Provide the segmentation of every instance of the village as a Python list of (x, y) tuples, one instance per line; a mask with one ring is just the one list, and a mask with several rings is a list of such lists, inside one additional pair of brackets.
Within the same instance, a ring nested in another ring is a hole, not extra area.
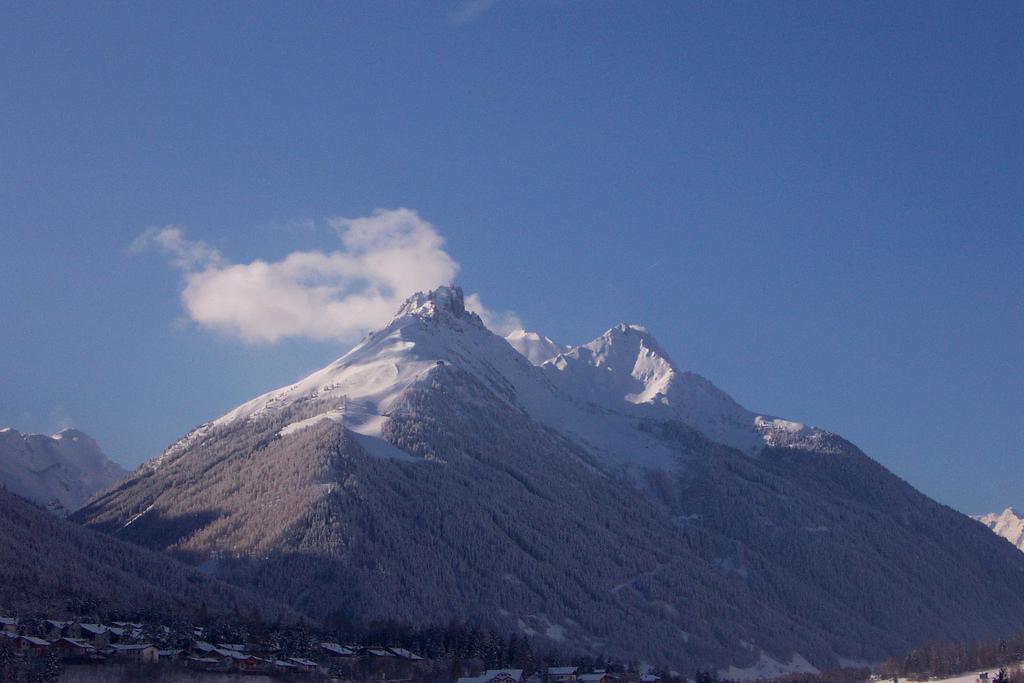
[[(192, 626), (185, 632), (166, 625), (129, 621), (93, 622), (84, 620), (24, 619), (0, 615), (0, 680), (18, 681), (106, 680), (102, 671), (133, 671), (136, 680), (233, 680), (235, 675), (273, 680), (304, 680), (344, 683), (371, 681), (398, 683), (656, 683), (661, 679), (652, 672), (612, 671), (593, 667), (540, 665), (532, 673), (520, 668), (488, 669), (478, 675), (461, 675), (483, 667), (483, 662), (461, 661), (456, 663), (434, 660), (402, 647), (334, 642), (313, 638), (299, 645), (279, 639), (254, 638), (241, 642), (224, 642), (216, 637), (218, 629)], [(77, 677), (67, 677), (67, 671), (78, 672)]]

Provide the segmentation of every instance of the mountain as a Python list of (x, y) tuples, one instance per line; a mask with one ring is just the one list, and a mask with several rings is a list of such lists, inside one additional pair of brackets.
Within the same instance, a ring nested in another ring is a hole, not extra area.
[(424, 624), (466, 619), (529, 636), (542, 648), (586, 651), (673, 665), (681, 671), (703, 666), (809, 669), (851, 660), (874, 661), (932, 639), (962, 640), (1024, 629), (1024, 557), (973, 521), (925, 497), (836, 434), (745, 409), (706, 379), (680, 370), (645, 328), (621, 324), (586, 345), (564, 349), (537, 366), (465, 309), (460, 289), (442, 288), (410, 297), (392, 321), (333, 363), (295, 384), (262, 395), (191, 431), (158, 457), (77, 512), (74, 519), (120, 538), (171, 553), (238, 585), (281, 599), (314, 617), (358, 623), (391, 618)]
[(823, 433), (798, 423), (758, 415), (743, 408), (709, 381), (694, 373), (680, 371), (643, 326), (620, 324), (592, 342), (569, 350), (543, 363), (549, 377), (570, 396), (585, 397), (590, 402), (612, 411), (623, 412), (650, 419), (677, 420), (694, 427), (711, 439), (751, 453), (780, 438), (805, 440), (819, 438)]
[(1020, 550), (1024, 552), (1024, 517), (1020, 516), (1011, 506), (1001, 513), (993, 513), (973, 518), (984, 524), (996, 534), (1006, 539)]
[(544, 361), (548, 360), (569, 349), (540, 334), (520, 329), (505, 336), (506, 341), (515, 349), (535, 365), (541, 365)]
[(225, 617), (270, 621), (279, 619), (298, 620), (298, 614), (276, 602), (255, 596), (211, 578), (162, 554), (116, 540), (47, 513), (43, 508), (0, 487), (0, 603), (7, 614), (62, 616), (93, 613), (131, 615), (145, 614), (162, 619)]
[(74, 429), (66, 429), (52, 436), (37, 434), (24, 434), (9, 427), (0, 430), (0, 483), (15, 493), (35, 501), (59, 515), (66, 515), (82, 506), (90, 497), (113, 484), (126, 475), (127, 471), (107, 458), (94, 440), (84, 433)]

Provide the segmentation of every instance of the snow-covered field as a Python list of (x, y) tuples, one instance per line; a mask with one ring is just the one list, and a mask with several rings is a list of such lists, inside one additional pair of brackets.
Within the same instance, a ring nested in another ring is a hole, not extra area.
[[(930, 683), (982, 683), (985, 679), (981, 678), (983, 674), (987, 674), (987, 680), (991, 681), (995, 679), (999, 671), (999, 666), (994, 668), (984, 669), (969, 672), (946, 678), (913, 679), (911, 678), (899, 678), (897, 683), (916, 683), (921, 680), (926, 680)], [(882, 679), (880, 683), (886, 683), (886, 679)], [(1018, 664), (1024, 665), (1024, 660)]]
[[(808, 673), (818, 673), (817, 669), (799, 655), (795, 655), (790, 663), (780, 662), (762, 653), (760, 660), (753, 665), (742, 669), (734, 666), (718, 671), (720, 678), (737, 681), (750, 681), (767, 679), (791, 674)], [(927, 678), (923, 679), (907, 678), (898, 678), (895, 683), (921, 683), (925, 680), (929, 683), (989, 683), (998, 676), (999, 666), (965, 673), (945, 678)], [(870, 681), (880, 683), (889, 683), (893, 680), (874, 676)], [(1024, 660), (1019, 664), (1024, 667)], [(984, 673), (988, 678), (981, 678)]]

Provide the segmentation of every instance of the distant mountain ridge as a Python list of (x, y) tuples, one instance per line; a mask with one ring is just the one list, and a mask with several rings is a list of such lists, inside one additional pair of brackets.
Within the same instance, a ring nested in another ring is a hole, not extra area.
[(295, 384), (266, 393), (195, 429), (74, 516), (95, 529), (202, 564), (223, 579), (283, 600), (312, 616), (365, 622), (396, 617), (419, 625), (468, 618), (557, 647), (672, 664), (683, 670), (774, 662), (823, 668), (844, 660), (877, 660), (933, 638), (958, 640), (1024, 629), (1024, 557), (966, 517), (925, 497), (836, 434), (747, 410), (701, 376), (680, 370), (645, 327), (619, 324), (588, 344), (564, 348), (538, 335), (529, 338), (530, 359), (465, 308), (461, 289), (445, 287), (411, 296), (392, 320), (339, 359)]
[(66, 429), (51, 436), (21, 433), (11, 427), (0, 429), (0, 483), (13, 492), (43, 505), (56, 514), (67, 515), (81, 507), (93, 495), (110, 486), (127, 474), (126, 470), (106, 457), (96, 442), (86, 434), (76, 429)]
[(1024, 553), (1024, 516), (1018, 514), (1013, 507), (1008, 507), (1001, 513), (991, 513), (980, 516), (974, 516), (974, 518), (989, 527), (993, 532), (1007, 540)]

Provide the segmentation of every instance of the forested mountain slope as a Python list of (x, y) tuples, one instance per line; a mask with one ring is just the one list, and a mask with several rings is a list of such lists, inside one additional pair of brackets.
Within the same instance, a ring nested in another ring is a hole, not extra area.
[(837, 435), (744, 409), (704, 378), (680, 371), (644, 328), (623, 325), (535, 366), (464, 308), (460, 290), (445, 288), (411, 298), (392, 322), (331, 365), (292, 386), (268, 393), (189, 433), (159, 457), (80, 511), (75, 518), (107, 533), (214, 568), (217, 576), (268, 595), (278, 596), (311, 615), (362, 621), (393, 617), (421, 624), (468, 618), (530, 636), (547, 645), (671, 663), (679, 667), (744, 665), (766, 656), (789, 663), (799, 654), (821, 667), (846, 659), (879, 659), (931, 638), (964, 639), (1024, 627), (1024, 557), (966, 517), (927, 499)]
[(267, 621), (298, 619), (297, 613), (275, 601), (257, 597), (209, 577), (165, 555), (114, 539), (52, 515), (36, 505), (0, 487), (0, 605), (6, 613), (53, 616), (87, 614), (145, 614), (164, 619), (191, 619), (222, 618), (243, 621)]

